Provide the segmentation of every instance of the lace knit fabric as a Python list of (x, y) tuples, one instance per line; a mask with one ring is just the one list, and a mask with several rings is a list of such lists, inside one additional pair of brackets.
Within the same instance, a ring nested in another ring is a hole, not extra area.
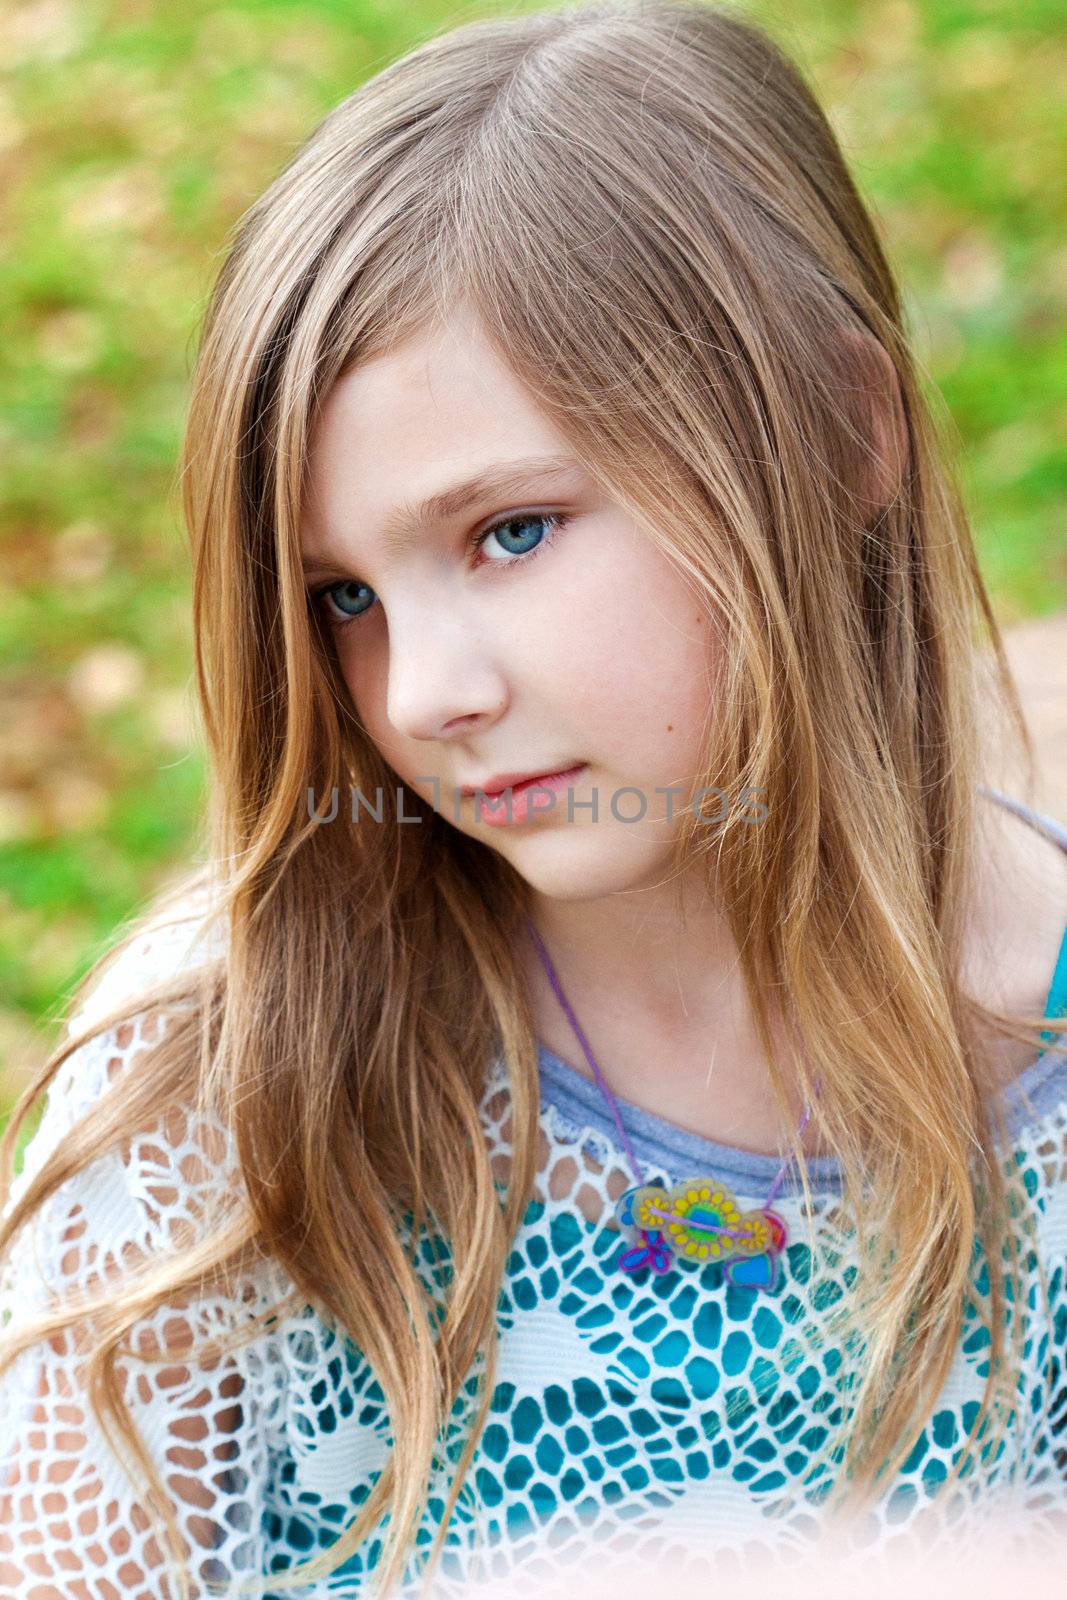
[[(488, 1424), (449, 1529), (437, 1592), (448, 1595), (507, 1577), (529, 1591), (596, 1547), (599, 1575), (635, 1558), (673, 1558), (681, 1572), (724, 1572), (754, 1552), (782, 1562), (811, 1544), (832, 1470), (817, 1458), (839, 1418), (841, 1357), (823, 1323), (853, 1276), (835, 1160), (809, 1162), (815, 1201), (809, 1238), (799, 1184), (791, 1174), (775, 1205), (790, 1229), (780, 1288), (768, 1296), (726, 1284), (721, 1263), (681, 1261), (663, 1278), (614, 1270), (623, 1240), (612, 1219), (614, 1198), (634, 1181), (593, 1083), (543, 1049), (539, 1180), (501, 1286), (499, 1367)], [(258, 1573), (262, 1597), (274, 1595), (270, 1579), (334, 1543), (384, 1465), (391, 1440), (380, 1387), (350, 1340), (307, 1305), (216, 1364), (122, 1365), (125, 1396), (169, 1493), (190, 1551), (194, 1595), (224, 1594)], [(915, 1540), (922, 1511), (925, 1550), (998, 1507), (1023, 1520), (1032, 1547), (1067, 1531), (1067, 1285), (1067, 1050), (1049, 1048), (1008, 1091), (1014, 1160), (1021, 1166), (1036, 1222), (1036, 1243), (1024, 1243), (1027, 1339), (1014, 1423), (994, 1460), (947, 1493), (940, 1493), (979, 1406), (989, 1340), (970, 1302), (954, 1367), (921, 1437), (874, 1512), (856, 1530), (857, 1549)], [(0, 1563), (17, 1553), (15, 1600), (58, 1594), (98, 1598), (177, 1595), (138, 1495), (101, 1431), (84, 1394), (84, 1367), (66, 1335), (29, 1350), (0, 1382)], [(168, 1117), (119, 1156), (110, 1154), (64, 1185), (34, 1230), (25, 1230), (0, 1285), (0, 1309), (13, 1326), (46, 1304), (50, 1290), (86, 1287), (162, 1248), (240, 1178), (226, 1131)], [(671, 1184), (698, 1172), (729, 1187), (743, 1208), (761, 1206), (780, 1163), (701, 1140), (622, 1102), (621, 1111), (647, 1174)], [(156, 1034), (143, 1017), (76, 1050), (55, 1082), (12, 1193), (15, 1200), (66, 1131)], [(139, 1325), (134, 1350), (159, 1348), (177, 1319), (195, 1344), (279, 1300), (294, 1287), (275, 1263), (259, 1268), (229, 1296), (169, 1307)], [(149, 933), (119, 960), (70, 1024), (78, 1028), (147, 978), (202, 958), (196, 914)], [(495, 1171), (503, 1181), (509, 1156), (508, 1090), (499, 1059), (490, 1072), (482, 1108)], [(375, 1535), (329, 1577), (280, 1593), (359, 1596), (381, 1550)], [(429, 1545), (445, 1503), (448, 1462), (437, 1473), (419, 1543)], [(1052, 1321), (1046, 1322), (1036, 1258), (1047, 1272)], [(426, 1281), (437, 1271), (427, 1246)]]

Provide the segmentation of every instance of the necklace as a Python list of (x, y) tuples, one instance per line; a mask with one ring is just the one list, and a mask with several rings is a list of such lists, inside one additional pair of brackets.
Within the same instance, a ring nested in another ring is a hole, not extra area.
[[(773, 1292), (780, 1284), (779, 1258), (787, 1241), (787, 1225), (771, 1207), (793, 1158), (788, 1158), (778, 1173), (762, 1208), (743, 1212), (733, 1194), (716, 1178), (695, 1177), (666, 1188), (660, 1180), (648, 1185), (623, 1123), (616, 1101), (565, 996), (548, 953), (531, 921), (526, 925), (554, 991), (576, 1035), (613, 1118), (636, 1181), (616, 1202), (615, 1213), (620, 1225), (639, 1232), (641, 1242), (623, 1249), (615, 1265), (627, 1274), (649, 1267), (657, 1275), (669, 1271), (675, 1257), (699, 1261), (726, 1260), (726, 1280), (735, 1286)], [(797, 1127), (798, 1139), (811, 1116), (809, 1102)], [(818, 1096), (821, 1078), (814, 1089)]]

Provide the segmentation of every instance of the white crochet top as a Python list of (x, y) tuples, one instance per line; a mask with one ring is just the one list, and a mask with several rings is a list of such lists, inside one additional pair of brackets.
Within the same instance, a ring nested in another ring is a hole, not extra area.
[[(666, 1275), (621, 1273), (614, 1198), (634, 1180), (594, 1083), (542, 1047), (542, 1153), (538, 1182), (501, 1285), (499, 1367), (489, 1420), (450, 1526), (437, 1594), (458, 1594), (505, 1577), (531, 1588), (595, 1548), (598, 1577), (636, 1556), (669, 1558), (706, 1580), (709, 1551), (720, 1575), (755, 1551), (785, 1562), (816, 1535), (831, 1469), (816, 1462), (842, 1404), (835, 1380), (842, 1353), (819, 1335), (819, 1314), (839, 1299), (852, 1274), (840, 1219), (841, 1177), (834, 1158), (811, 1159), (814, 1240), (830, 1261), (813, 1308), (803, 1290), (813, 1273), (799, 1184), (791, 1172), (774, 1205), (790, 1229), (776, 1291), (736, 1287), (716, 1260), (679, 1260)], [(234, 1582), (261, 1574), (257, 1595), (361, 1595), (381, 1549), (376, 1535), (328, 1579), (276, 1592), (270, 1578), (331, 1544), (367, 1494), (389, 1453), (389, 1425), (375, 1377), (349, 1339), (307, 1305), (214, 1367), (123, 1364), (125, 1394), (190, 1545), (194, 1595), (228, 1594)], [(981, 1399), (988, 1341), (970, 1300), (954, 1367), (917, 1445), (870, 1517), (857, 1526), (857, 1546), (908, 1540), (916, 1512), (926, 1506), (948, 1538), (998, 1507), (1024, 1519), (1031, 1545), (1067, 1531), (1067, 1050), (1047, 1049), (1007, 1092), (1014, 1158), (1024, 1168), (1054, 1320), (1046, 1324), (1032, 1248), (1026, 1244), (1027, 1342), (1014, 1426), (993, 1462), (939, 1495)], [(138, 1496), (92, 1414), (69, 1340), (61, 1337), (27, 1352), (0, 1382), (0, 1573), (16, 1549), (14, 1598), (176, 1596)], [(241, 1186), (228, 1136), (169, 1117), (127, 1152), (105, 1156), (61, 1189), (34, 1230), (24, 1230), (0, 1282), (0, 1310), (12, 1325), (46, 1303), (50, 1287), (92, 1286), (104, 1265), (120, 1266), (165, 1246), (180, 1221), (196, 1221), (214, 1185)], [(762, 1206), (781, 1162), (708, 1142), (622, 1101), (623, 1120), (647, 1174), (671, 1184), (698, 1173), (731, 1192), (743, 1209)], [(141, 1018), (76, 1050), (55, 1080), (11, 1197), (15, 1200), (61, 1137), (145, 1044)], [(206, 946), (193, 913), (142, 938), (111, 969), (69, 1026), (79, 1028), (148, 978), (200, 959)], [(177, 1313), (199, 1341), (281, 1298), (294, 1287), (273, 1263), (228, 1300), (196, 1301), (138, 1325), (149, 1349)], [(508, 1094), (500, 1060), (491, 1069), (482, 1109), (492, 1153), (506, 1158)], [(443, 1471), (434, 1484), (420, 1541), (428, 1544), (448, 1490)], [(1067, 833), (1043, 819), (1066, 849)], [(1067, 981), (1067, 939), (1059, 977)]]

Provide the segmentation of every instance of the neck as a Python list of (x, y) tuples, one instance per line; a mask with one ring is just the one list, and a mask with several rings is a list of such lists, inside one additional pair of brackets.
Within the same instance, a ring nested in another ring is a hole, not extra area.
[[(703, 885), (690, 876), (678, 894), (675, 884), (656, 885), (587, 900), (560, 900), (535, 895), (529, 916), (545, 944), (567, 995), (577, 1011), (577, 996), (587, 996), (587, 1004), (680, 1034), (712, 1025), (739, 984), (737, 948), (725, 916)], [(555, 999), (531, 942), (527, 938), (522, 951), (526, 972)]]
[[(703, 885), (690, 881), (680, 897), (674, 884), (624, 892), (590, 901), (534, 899), (530, 915), (594, 1057), (613, 1093), (696, 1133), (761, 1153), (775, 1153), (793, 1133), (803, 1108), (799, 1098), (788, 1123), (779, 1118), (767, 1064), (744, 991), (737, 948), (727, 922)], [(594, 1076), (531, 939), (524, 933), (521, 953), (538, 1041), (589, 1079)], [(781, 1041), (781, 1025), (772, 1010), (772, 1032)], [(809, 1129), (804, 1148), (814, 1152), (814, 1131)], [(786, 1064), (787, 1052), (779, 1047), (775, 1059)]]

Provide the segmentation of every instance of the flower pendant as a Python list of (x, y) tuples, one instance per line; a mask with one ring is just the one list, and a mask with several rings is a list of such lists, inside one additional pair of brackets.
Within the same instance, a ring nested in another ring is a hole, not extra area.
[(779, 1285), (779, 1258), (787, 1239), (786, 1225), (778, 1213), (768, 1208), (743, 1212), (731, 1192), (716, 1180), (695, 1178), (667, 1188), (659, 1184), (639, 1185), (626, 1190), (616, 1204), (616, 1216), (621, 1226), (638, 1229), (644, 1242), (623, 1251), (616, 1264), (624, 1271), (633, 1272), (649, 1265), (657, 1274), (667, 1271), (674, 1257), (702, 1262), (725, 1261), (727, 1281), (736, 1286), (773, 1292)]

